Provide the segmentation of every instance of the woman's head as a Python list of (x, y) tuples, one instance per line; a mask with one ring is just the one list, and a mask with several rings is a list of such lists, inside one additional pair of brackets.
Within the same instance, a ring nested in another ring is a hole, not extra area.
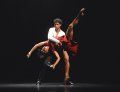
[(49, 51), (49, 46), (44, 46), (42, 49), (42, 50), (44, 53), (48, 53)]

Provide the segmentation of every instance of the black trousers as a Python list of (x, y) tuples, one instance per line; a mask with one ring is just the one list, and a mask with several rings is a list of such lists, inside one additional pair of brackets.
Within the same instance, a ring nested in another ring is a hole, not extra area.
[(46, 73), (49, 69), (51, 64), (52, 57), (50, 56), (46, 56), (43, 62), (42, 68), (41, 69), (39, 73), (37, 81), (40, 81), (41, 82), (44, 77)]

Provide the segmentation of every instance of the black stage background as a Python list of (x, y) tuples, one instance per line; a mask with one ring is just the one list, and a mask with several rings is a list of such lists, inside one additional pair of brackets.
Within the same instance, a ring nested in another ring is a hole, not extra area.
[[(112, 6), (115, 4), (112, 2), (103, 2), (101, 1), (91, 2), (87, 0), (3, 0), (2, 3), (0, 35), (0, 83), (13, 83), (36, 82), (40, 66), (40, 62), (36, 57), (35, 52), (30, 59), (26, 59), (26, 55), (31, 48), (37, 43), (43, 41), (47, 39), (47, 33), (49, 28), (53, 26), (52, 22), (54, 18), (58, 17), (63, 20), (63, 24), (62, 29), (65, 30), (70, 22), (74, 19), (81, 8), (84, 7), (86, 8), (85, 16), (80, 19), (80, 23), (76, 27), (75, 37), (79, 42), (79, 55), (74, 58), (74, 60), (71, 60), (71, 71), (72, 75), (71, 75), (73, 82), (80, 83), (120, 83), (120, 77), (119, 73), (120, 67), (120, 53), (119, 36), (117, 27), (118, 26), (114, 24), (117, 22), (118, 11), (116, 10), (117, 6)], [(63, 72), (64, 64), (62, 60), (55, 71), (49, 71), (45, 78), (45, 82), (61, 82), (63, 79)]]

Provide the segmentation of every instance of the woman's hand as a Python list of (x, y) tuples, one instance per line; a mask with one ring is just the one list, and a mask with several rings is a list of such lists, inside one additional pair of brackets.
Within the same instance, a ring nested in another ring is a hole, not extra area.
[(28, 52), (27, 57), (28, 58), (32, 57), (31, 56), (31, 52)]
[(54, 64), (49, 66), (52, 67), (50, 68), (55, 69), (55, 65)]

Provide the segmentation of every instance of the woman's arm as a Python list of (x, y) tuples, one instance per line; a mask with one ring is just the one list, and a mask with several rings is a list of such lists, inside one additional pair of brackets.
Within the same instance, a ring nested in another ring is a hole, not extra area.
[(29, 58), (33, 52), (34, 51), (39, 47), (44, 45), (44, 44), (48, 42), (48, 39), (47, 41), (41, 42), (37, 44), (34, 45), (32, 49), (28, 52), (27, 57)]
[(56, 59), (55, 63), (50, 66), (51, 68), (55, 69), (56, 65), (59, 63), (60, 59), (60, 57), (57, 51), (52, 52), (54, 53), (57, 59)]

